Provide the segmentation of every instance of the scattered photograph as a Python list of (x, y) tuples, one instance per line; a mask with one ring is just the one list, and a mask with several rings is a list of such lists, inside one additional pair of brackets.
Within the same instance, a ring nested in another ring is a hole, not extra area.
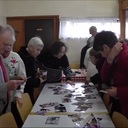
[(77, 111), (85, 111), (89, 108), (87, 107), (83, 107), (79, 106), (74, 110)]
[(49, 87), (48, 88), (48, 89), (52, 89), (56, 88), (51, 86)]
[(43, 108), (55, 106), (54, 105), (59, 104), (56, 102), (48, 102), (50, 103), (46, 103), (39, 105), (39, 106)]
[(83, 94), (92, 93), (94, 92), (89, 88), (85, 88), (85, 91), (84, 89)]
[(84, 119), (82, 118), (81, 118), (80, 114), (70, 114), (72, 115), (68, 115), (69, 119), (70, 117), (73, 122), (82, 121)]
[[(101, 126), (99, 120), (92, 114), (88, 117), (87, 118), (89, 119), (86, 119), (85, 124), (82, 128), (101, 128)], [(87, 121), (87, 122), (86, 123), (86, 121)]]
[(35, 113), (39, 115), (43, 115), (48, 111), (50, 111), (50, 109), (41, 109)]
[(45, 123), (46, 124), (52, 124), (57, 125), (59, 121), (60, 117), (48, 117)]
[(94, 103), (90, 103), (80, 102), (74, 102), (76, 103), (72, 103), (72, 105), (83, 106), (90, 107), (91, 108), (93, 104)]
[(85, 97), (76, 97), (75, 100), (80, 101), (86, 101), (88, 99)]
[(95, 98), (97, 97), (92, 94), (88, 95), (85, 95), (85, 98), (88, 99), (97, 99)]
[(63, 97), (66, 97), (71, 98), (72, 96), (72, 94), (70, 93), (67, 94)]
[(56, 105), (55, 108), (55, 112), (66, 112), (66, 107), (62, 104), (58, 104), (60, 105)]
[(63, 97), (65, 98), (62, 98), (62, 102), (65, 103), (71, 102), (71, 99), (67, 97)]

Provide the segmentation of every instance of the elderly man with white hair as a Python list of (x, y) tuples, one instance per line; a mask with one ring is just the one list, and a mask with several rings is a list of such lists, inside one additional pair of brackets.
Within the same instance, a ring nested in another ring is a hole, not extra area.
[(25, 86), (24, 92), (30, 93), (29, 94), (31, 99), (33, 104), (34, 104), (35, 100), (34, 102), (34, 96), (33, 92), (34, 88), (38, 88), (43, 81), (42, 78), (37, 76), (37, 70), (40, 69), (41, 69), (41, 64), (37, 61), (36, 57), (40, 54), (43, 49), (44, 45), (42, 41), (39, 37), (33, 37), (33, 39), (32, 37), (28, 43), (27, 47), (21, 47), (20, 51), (18, 53), (22, 59), (25, 65), (26, 71), (26, 72), (28, 79)]
[(80, 62), (80, 68), (86, 68), (86, 67), (84, 63), (85, 56), (88, 48), (92, 47), (93, 45), (94, 38), (97, 33), (97, 28), (95, 26), (91, 26), (89, 29), (89, 33), (91, 34), (91, 38), (90, 36), (87, 41), (87, 45), (83, 47), (81, 51)]
[[(5, 65), (8, 69), (8, 73), (10, 78), (13, 77), (22, 76), (26, 78), (26, 73), (25, 66), (22, 60), (19, 55), (15, 52), (12, 51), (13, 47), (14, 44), (16, 39), (15, 38), (15, 33), (12, 27), (8, 25), (7, 25), (5, 29), (6, 29), (6, 32), (8, 36), (8, 40), (5, 44), (5, 49), (2, 55), (3, 57), (3, 61)], [(11, 101), (14, 101), (12, 100), (17, 99), (20, 104), (22, 105), (22, 93), (24, 93), (24, 89), (25, 83), (24, 83), (18, 87), (16, 91), (11, 91)]]

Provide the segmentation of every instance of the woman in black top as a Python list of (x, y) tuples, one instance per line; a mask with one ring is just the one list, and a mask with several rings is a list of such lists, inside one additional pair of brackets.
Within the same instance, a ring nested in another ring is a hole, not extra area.
[(50, 49), (45, 52), (39, 56), (39, 60), (46, 68), (47, 66), (48, 73), (47, 78), (48, 76), (47, 81), (48, 82), (60, 82), (62, 77), (62, 69), (63, 71), (66, 76), (67, 80), (71, 80), (71, 76), (75, 75), (72, 71), (70, 67), (69, 66), (69, 62), (67, 57), (65, 53), (66, 53), (67, 49), (66, 45), (62, 42), (60, 41), (56, 41), (58, 42), (54, 42), (51, 46)]

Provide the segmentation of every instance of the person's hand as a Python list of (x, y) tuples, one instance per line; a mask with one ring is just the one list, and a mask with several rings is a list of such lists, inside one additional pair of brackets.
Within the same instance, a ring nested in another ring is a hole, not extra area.
[(17, 97), (16, 96), (14, 100), (17, 101), (17, 102), (21, 108), (23, 104), (22, 98)]
[(45, 80), (41, 77), (39, 77), (40, 81), (40, 83), (43, 83)]
[(111, 64), (115, 58), (120, 52), (123, 48), (122, 47), (122, 43), (119, 42), (115, 44), (113, 48), (112, 48), (110, 53), (109, 54), (107, 58), (108, 63), (110, 63)]
[(17, 87), (25, 82), (24, 80), (10, 80), (6, 82), (7, 89), (11, 91), (11, 90), (15, 90)]
[(75, 83), (73, 81), (69, 80), (67, 80), (66, 83), (71, 85), (75, 85)]
[(115, 97), (117, 96), (117, 87), (112, 86), (110, 89), (108, 89), (104, 90), (107, 91), (110, 96)]
[(16, 76), (16, 78), (15, 76), (16, 80), (22, 80), (27, 81), (27, 78), (24, 76)]
[(90, 80), (88, 79), (86, 79), (85, 84), (89, 84)]

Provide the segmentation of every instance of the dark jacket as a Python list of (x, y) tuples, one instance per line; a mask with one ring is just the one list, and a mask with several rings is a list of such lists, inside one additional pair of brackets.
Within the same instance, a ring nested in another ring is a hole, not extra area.
[(69, 80), (71, 79), (71, 76), (75, 75), (72, 71), (70, 67), (69, 68), (69, 63), (68, 59), (66, 55), (62, 56), (60, 59), (56, 57), (54, 57), (50, 51), (47, 51), (45, 52), (39, 56), (39, 61), (43, 64), (41, 65), (45, 65), (42, 67), (47, 67), (48, 72), (48, 76), (46, 77), (48, 77), (47, 82), (60, 82), (62, 77), (62, 69), (63, 71), (63, 72), (66, 76), (68, 81)]
[(24, 91), (28, 93), (29, 93), (31, 99), (34, 104), (33, 88), (39, 87), (40, 83), (40, 79), (36, 77), (36, 74), (37, 68), (40, 68), (40, 63), (37, 63), (39, 62), (35, 59), (27, 52), (26, 47), (21, 47), (21, 48), (18, 53), (22, 59), (25, 65), (26, 71), (26, 73), (27, 77), (31, 77), (27, 80)]

